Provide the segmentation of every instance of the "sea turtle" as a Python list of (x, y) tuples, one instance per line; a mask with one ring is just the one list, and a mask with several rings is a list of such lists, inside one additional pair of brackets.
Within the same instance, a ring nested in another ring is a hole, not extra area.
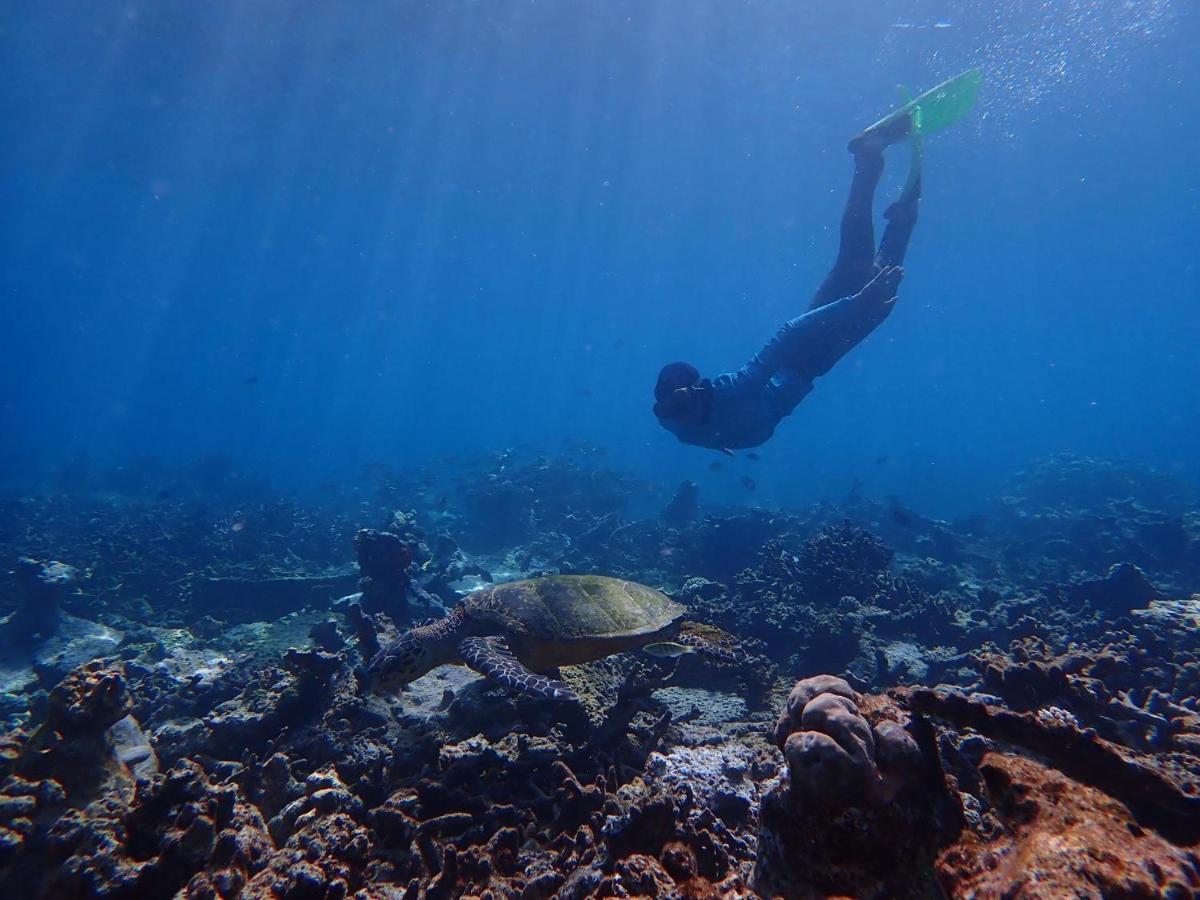
[(587, 662), (639, 647), (659, 656), (675, 656), (689, 652), (703, 652), (726, 661), (737, 661), (737, 655), (713, 638), (721, 632), (681, 620), (687, 608), (658, 591), (634, 582), (611, 577), (557, 575), (492, 586), (469, 593), (444, 619), (411, 629), (375, 655), (367, 667), (368, 686), (375, 692), (392, 692), (442, 664), (461, 663), (513, 689), (549, 699), (578, 700), (564, 683), (537, 673), (558, 667)]

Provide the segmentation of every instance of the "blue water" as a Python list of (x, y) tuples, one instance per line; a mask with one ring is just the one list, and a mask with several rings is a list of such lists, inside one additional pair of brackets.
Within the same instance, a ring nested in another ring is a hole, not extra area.
[[(937, 3), (633, 2), (253, 2), (13, 2), (0, 27), (1, 84), (3, 473), (10, 478), (47, 475), (70, 459), (182, 461), (217, 452), (293, 486), (350, 476), (364, 462), (437, 465), (450, 454), (582, 440), (607, 448), (614, 463), (666, 484), (696, 477), (710, 497), (738, 498), (745, 458), (711, 474), (712, 453), (680, 445), (650, 415), (653, 381), (661, 364), (682, 357), (709, 374), (739, 366), (787, 319), (800, 312), (831, 262), (850, 169), (846, 138), (894, 106), (898, 82), (923, 89), (973, 64), (986, 73), (981, 103), (970, 119), (929, 140), (924, 205), (896, 314), (826, 378), (761, 451), (754, 503), (788, 503), (844, 493), (857, 480), (872, 494), (896, 493), (931, 511), (969, 506), (1020, 467), (1054, 450), (1123, 457), (1200, 478), (1199, 118), (1200, 10), (1194, 2)], [(907, 163), (897, 147), (882, 194), (893, 194)]]

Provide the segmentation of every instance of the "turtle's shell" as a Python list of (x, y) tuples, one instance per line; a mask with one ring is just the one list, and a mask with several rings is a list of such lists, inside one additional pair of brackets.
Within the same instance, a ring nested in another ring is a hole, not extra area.
[(463, 611), (474, 622), (496, 623), (500, 630), (529, 640), (546, 642), (583, 640), (628, 639), (659, 632), (681, 618), (687, 609), (659, 591), (637, 583), (612, 577), (557, 575), (503, 584), (473, 592), (462, 601)]

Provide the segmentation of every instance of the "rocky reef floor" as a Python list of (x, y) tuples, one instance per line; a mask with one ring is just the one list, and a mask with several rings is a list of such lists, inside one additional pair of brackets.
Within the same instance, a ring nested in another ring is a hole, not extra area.
[[(505, 458), (449, 487), (375, 471), (380, 492), (368, 507), (317, 507), (276, 500), (214, 514), (186, 501), (16, 493), (0, 497), (0, 549), (7, 555), (0, 642), (0, 896), (251, 898), (914, 897), (1200, 897), (1200, 510), (1190, 489), (1149, 471), (1102, 461), (1057, 457), (1021, 473), (987, 515), (949, 523), (855, 495), (802, 512), (703, 506), (685, 485), (651, 518), (627, 511), (640, 487), (588, 459)], [(581, 700), (563, 704), (515, 694), (461, 666), (440, 666), (391, 697), (365, 691), (362, 662), (409, 625), (443, 615), (470, 586), (554, 572), (605, 572), (659, 587), (744, 646), (736, 664), (626, 652), (557, 673)]]

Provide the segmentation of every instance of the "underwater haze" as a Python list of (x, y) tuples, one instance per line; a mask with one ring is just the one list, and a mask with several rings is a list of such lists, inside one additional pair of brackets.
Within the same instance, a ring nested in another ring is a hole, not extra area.
[[(961, 124), (927, 139), (924, 203), (895, 314), (817, 386), (760, 452), (758, 502), (800, 502), (862, 486), (951, 512), (1033, 460), (1058, 451), (1126, 458), (1194, 479), (1199, 475), (1200, 300), (1195, 254), (1200, 232), (1200, 176), (1197, 169), (1200, 11), (1194, 3), (716, 2), (218, 2), (8, 3), (0, 41), (7, 64), (2, 96), (4, 469), (11, 477), (44, 475), (76, 458), (108, 464), (148, 456), (171, 462), (224, 453), (247, 469), (301, 489), (372, 463), (438, 465), (447, 455), (580, 440), (605, 447), (620, 465), (665, 484), (695, 477), (716, 497), (740, 498), (736, 478), (708, 476), (714, 453), (678, 443), (651, 415), (654, 379), (663, 363), (685, 358), (707, 374), (736, 369), (808, 301), (836, 254), (837, 223), (852, 169), (847, 138), (897, 105), (897, 84), (920, 91), (972, 65), (984, 71), (979, 107)], [(877, 208), (894, 196), (907, 164), (905, 147), (891, 153)]]
[(586, 900), (593, 897), (937, 900), (1200, 897), (1200, 116), (1200, 2), (841, 0), (7, 0), (0, 21), (0, 270), (0, 898), (127, 900)]

